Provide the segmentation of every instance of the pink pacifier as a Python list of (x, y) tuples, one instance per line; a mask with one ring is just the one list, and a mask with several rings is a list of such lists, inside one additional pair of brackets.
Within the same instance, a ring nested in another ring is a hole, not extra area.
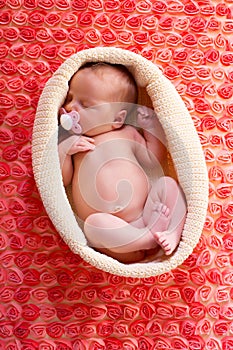
[(65, 112), (67, 111), (63, 108), (60, 108), (59, 113), (60, 111), (60, 121), (61, 125), (65, 130), (70, 131), (71, 131), (76, 134), (81, 134), (82, 130), (82, 129), (79, 123), (80, 119), (80, 116), (78, 112), (77, 111)]

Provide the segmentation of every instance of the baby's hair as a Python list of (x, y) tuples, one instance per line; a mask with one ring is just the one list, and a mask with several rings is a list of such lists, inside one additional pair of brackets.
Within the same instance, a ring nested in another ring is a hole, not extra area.
[[(116, 71), (117, 74), (118, 72), (119, 81), (121, 85), (120, 96), (122, 100), (121, 102), (131, 103), (135, 104), (137, 103), (138, 95), (138, 90), (136, 82), (132, 74), (131, 73), (124, 65), (120, 64), (112, 64), (104, 62), (89, 62), (85, 64), (78, 70), (89, 68), (98, 73), (102, 74), (105, 72), (104, 68), (111, 68)], [(116, 80), (117, 75), (114, 80), (114, 77), (112, 81)]]

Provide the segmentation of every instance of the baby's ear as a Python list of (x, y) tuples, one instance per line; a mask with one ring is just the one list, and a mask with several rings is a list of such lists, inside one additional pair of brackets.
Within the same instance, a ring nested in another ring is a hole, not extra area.
[(119, 128), (124, 124), (127, 114), (127, 110), (122, 110), (118, 112), (117, 112), (114, 118), (114, 128)]

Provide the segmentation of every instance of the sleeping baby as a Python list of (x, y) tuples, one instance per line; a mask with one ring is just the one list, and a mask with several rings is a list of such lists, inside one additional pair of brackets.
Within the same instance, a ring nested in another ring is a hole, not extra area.
[(186, 215), (186, 202), (181, 188), (173, 178), (166, 176), (158, 176), (152, 181), (147, 175), (145, 169), (149, 169), (158, 175), (167, 153), (166, 148), (155, 134), (162, 130), (153, 111), (145, 107), (140, 106), (137, 110), (137, 127), (125, 124), (126, 117), (132, 112), (133, 107), (137, 102), (137, 85), (132, 75), (123, 65), (100, 63), (88, 63), (83, 66), (74, 74), (69, 83), (69, 90), (62, 108), (60, 118), (72, 115), (76, 121), (76, 133), (70, 134), (59, 143), (58, 148), (64, 186), (71, 184), (72, 194), (75, 210), (78, 216), (84, 222), (84, 233), (89, 245), (96, 250), (124, 263), (130, 263), (139, 262), (154, 254), (161, 248), (165, 255), (170, 255), (179, 244)]

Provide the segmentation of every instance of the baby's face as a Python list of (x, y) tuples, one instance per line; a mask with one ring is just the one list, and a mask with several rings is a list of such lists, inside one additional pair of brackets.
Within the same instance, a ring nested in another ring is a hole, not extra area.
[(86, 68), (76, 73), (72, 78), (70, 82), (70, 87), (63, 107), (69, 112), (73, 110), (77, 111), (80, 115), (80, 124), (85, 135), (90, 136), (94, 136), (109, 131), (113, 129), (115, 112), (114, 111), (114, 104), (111, 95), (112, 95), (109, 91), (111, 88), (109, 79), (103, 79), (90, 69)]

